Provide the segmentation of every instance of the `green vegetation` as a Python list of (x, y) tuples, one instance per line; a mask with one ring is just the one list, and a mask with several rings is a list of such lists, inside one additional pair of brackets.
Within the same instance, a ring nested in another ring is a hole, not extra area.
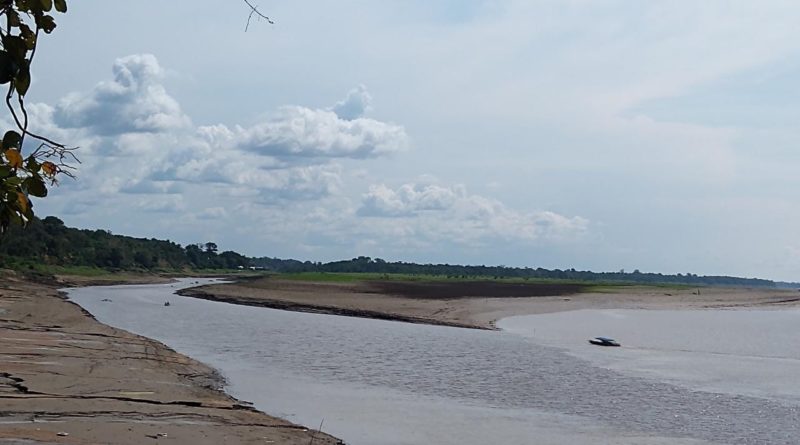
[(218, 253), (216, 244), (208, 243), (183, 247), (171, 241), (137, 238), (115, 235), (103, 230), (82, 230), (66, 227), (60, 219), (53, 217), (41, 219), (33, 218), (27, 227), (13, 226), (0, 237), (0, 267), (35, 270), (45, 273), (67, 273), (77, 275), (102, 274), (104, 270), (115, 270), (159, 272), (202, 270), (210, 273), (242, 269), (251, 264), (249, 259), (235, 252), (229, 251)]
[(557, 284), (582, 286), (585, 292), (604, 293), (611, 293), (618, 292), (622, 289), (639, 286), (655, 287), (665, 289), (681, 290), (697, 288), (697, 286), (673, 283), (640, 283), (629, 281), (613, 281), (579, 280), (551, 278), (539, 278), (496, 276), (484, 276), (411, 274), (356, 272), (347, 273), (327, 272), (293, 272), (276, 275), (282, 279), (315, 282), (331, 282), (346, 283), (368, 281), (432, 282), (455, 282), (488, 281), (515, 284)]
[(657, 285), (667, 288), (679, 288), (703, 286), (730, 286), (775, 287), (776, 283), (769, 280), (721, 276), (701, 276), (689, 273), (685, 274), (668, 275), (657, 273), (643, 273), (637, 270), (633, 272), (600, 272), (536, 268), (524, 268), (500, 266), (433, 264), (421, 264), (402, 262), (391, 262), (362, 256), (349, 260), (325, 263), (269, 258), (255, 258), (251, 260), (253, 265), (259, 266), (271, 271), (283, 272), (285, 278), (324, 281), (337, 281), (342, 282), (374, 279), (389, 280), (498, 280), (509, 282), (529, 282), (591, 285), (602, 291), (598, 286), (607, 285), (614, 287), (630, 285)]
[(495, 281), (511, 283), (544, 283), (581, 285), (595, 292), (614, 292), (622, 286), (642, 285), (659, 286), (668, 289), (682, 289), (687, 287), (710, 286), (776, 287), (777, 283), (768, 280), (720, 276), (699, 276), (695, 274), (666, 275), (654, 273), (601, 272), (480, 265), (421, 264), (402, 262), (391, 262), (362, 256), (348, 260), (325, 263), (272, 258), (250, 258), (232, 251), (218, 252), (218, 246), (212, 242), (183, 246), (170, 241), (114, 235), (105, 230), (83, 230), (67, 227), (57, 217), (47, 217), (41, 220), (33, 218), (27, 228), (12, 225), (6, 233), (0, 235), (0, 267), (54, 275), (64, 274), (90, 276), (116, 271), (172, 273), (184, 275), (199, 274), (228, 274), (234, 271), (280, 273), (282, 278), (297, 280), (335, 282), (348, 282), (372, 280), (393, 281)]
[(31, 67), (41, 33), (50, 34), (56, 27), (55, 18), (49, 14), (53, 10), (64, 14), (67, 10), (66, 0), (7, 0), (0, 2), (0, 17), (6, 18), (0, 43), (0, 84), (7, 84), (6, 105), (16, 129), (6, 131), (0, 144), (0, 234), (13, 223), (25, 225), (33, 221), (33, 207), (29, 196), (46, 197), (48, 192), (48, 185), (55, 185), (59, 174), (71, 176), (69, 163), (78, 161), (72, 153), (74, 149), (37, 134), (29, 130), (29, 120), (24, 100), (31, 84)]

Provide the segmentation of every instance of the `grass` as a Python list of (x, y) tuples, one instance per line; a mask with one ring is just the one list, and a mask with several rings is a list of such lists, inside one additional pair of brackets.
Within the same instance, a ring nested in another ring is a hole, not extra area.
[(618, 282), (611, 282), (540, 278), (501, 277), (485, 276), (471, 276), (467, 277), (440, 275), (412, 274), (362, 273), (337, 273), (315, 272), (303, 272), (299, 273), (286, 273), (271, 275), (282, 279), (315, 282), (328, 282), (347, 283), (367, 281), (443, 282), (495, 281), (501, 283), (537, 284), (571, 284), (583, 286), (586, 292), (603, 293), (610, 293), (617, 292), (623, 289), (634, 287), (651, 287), (667, 289), (682, 290), (696, 288), (695, 286), (676, 284)]
[(180, 269), (146, 270), (114, 270), (85, 266), (58, 266), (29, 263), (10, 264), (12, 269), (27, 273), (53, 276), (58, 275), (110, 280), (128, 277), (138, 277), (150, 275), (158, 275), (172, 277), (192, 277), (225, 276), (247, 277), (272, 276), (282, 279), (315, 282), (350, 283), (368, 281), (438, 282), (463, 282), (492, 281), (500, 283), (537, 284), (569, 284), (582, 286), (585, 292), (602, 293), (612, 293), (633, 287), (654, 288), (677, 291), (697, 288), (698, 286), (679, 284), (587, 281), (562, 279), (480, 276), (456, 276), (424, 274), (380, 273), (334, 273), (324, 272), (274, 273), (259, 271), (219, 269), (204, 269), (198, 270)]

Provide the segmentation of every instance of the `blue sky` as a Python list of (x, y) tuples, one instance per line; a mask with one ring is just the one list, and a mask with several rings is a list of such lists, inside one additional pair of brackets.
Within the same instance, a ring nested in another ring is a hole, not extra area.
[(246, 33), (247, 6), (234, 0), (223, 8), (211, 1), (131, 2), (85, 0), (72, 3), (53, 35), (42, 38), (29, 99), (39, 129), (81, 146), (80, 179), (65, 182), (47, 199), (34, 202), (39, 214), (55, 214), (72, 225), (138, 236), (168, 238), (181, 243), (211, 241), (246, 254), (328, 260), (364, 255), (396, 260), (590, 269), (725, 274), (800, 281), (798, 146), (799, 4), (787, 1), (638, 2), (634, 1), (400, 1), (258, 2), (277, 24), (253, 22)]

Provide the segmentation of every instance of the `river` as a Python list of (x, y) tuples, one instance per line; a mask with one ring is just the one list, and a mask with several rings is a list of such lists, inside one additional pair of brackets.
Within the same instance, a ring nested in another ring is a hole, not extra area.
[[(744, 371), (713, 379), (714, 370), (726, 368), (713, 360), (722, 339), (692, 350), (691, 336), (698, 335), (696, 322), (691, 330), (672, 329), (673, 333), (616, 350), (586, 346), (584, 331), (600, 335), (617, 327), (601, 315), (577, 314), (590, 320), (563, 318), (565, 314), (509, 318), (499, 323), (506, 331), (494, 332), (282, 311), (206, 301), (172, 294), (176, 289), (204, 283), (210, 280), (187, 279), (175, 284), (70, 288), (68, 296), (103, 322), (160, 341), (221, 371), (230, 382), (226, 389), (237, 398), (253, 402), (260, 410), (315, 428), (322, 423), (322, 429), (354, 445), (459, 444), (684, 444), (707, 443), (736, 444), (796, 444), (800, 438), (800, 399), (796, 397), (797, 374), (783, 375), (797, 367), (796, 340), (784, 350), (773, 344), (771, 361), (761, 362), (752, 352), (753, 342), (740, 352), (735, 336), (729, 336), (725, 359), (748, 356)], [(685, 314), (665, 310), (658, 322), (638, 319), (638, 315), (622, 313), (633, 321), (618, 331), (631, 339), (635, 334), (674, 326)], [(779, 341), (798, 338), (800, 323), (781, 322), (789, 330)], [(783, 312), (761, 311), (755, 318), (769, 324), (770, 313), (779, 318)], [(682, 337), (685, 341), (663, 347), (656, 339)], [(765, 378), (773, 377), (773, 385), (756, 385), (761, 368)], [(741, 378), (745, 381), (732, 389), (724, 382)], [(713, 329), (725, 329), (725, 321), (715, 324)], [(748, 316), (736, 321), (747, 325)]]

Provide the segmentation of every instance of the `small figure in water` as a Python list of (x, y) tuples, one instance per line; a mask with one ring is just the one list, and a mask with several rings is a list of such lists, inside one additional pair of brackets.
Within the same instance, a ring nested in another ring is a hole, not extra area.
[(167, 307), (171, 305), (169, 301), (168, 301), (164, 303), (164, 306)]

